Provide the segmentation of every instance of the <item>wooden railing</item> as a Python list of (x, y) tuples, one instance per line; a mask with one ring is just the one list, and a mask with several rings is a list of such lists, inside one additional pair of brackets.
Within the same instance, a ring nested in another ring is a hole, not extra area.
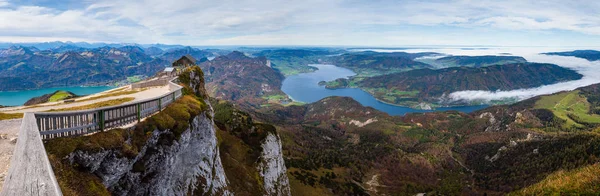
[(169, 86), (170, 92), (154, 98), (138, 101), (132, 103), (114, 106), (85, 110), (69, 112), (41, 112), (35, 113), (36, 122), (42, 139), (50, 139), (60, 137), (64, 137), (82, 135), (119, 127), (138, 122), (147, 117), (163, 109), (175, 100), (182, 96), (182, 87), (169, 80)]
[(36, 124), (36, 120), (33, 113), (26, 113), (22, 121), (18, 139), (15, 148), (13, 157), (11, 159), (10, 167), (0, 194), (2, 196), (25, 195), (35, 195), (58, 196), (62, 195), (61, 191), (57, 182), (48, 158)]

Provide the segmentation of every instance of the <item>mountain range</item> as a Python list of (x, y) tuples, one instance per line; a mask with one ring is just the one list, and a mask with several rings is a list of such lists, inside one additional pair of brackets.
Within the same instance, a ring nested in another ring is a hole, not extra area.
[[(234, 51), (200, 63), (182, 74), (185, 96), (160, 113), (129, 129), (118, 129), (89, 136), (62, 138), (44, 143), (61, 188), (65, 194), (154, 194), (321, 195), (505, 195), (537, 195), (560, 194), (591, 195), (600, 192), (600, 180), (593, 175), (600, 172), (598, 165), (600, 154), (600, 84), (574, 90), (539, 96), (512, 104), (494, 106), (470, 113), (449, 112), (412, 113), (402, 116), (392, 116), (370, 107), (366, 107), (349, 97), (327, 97), (313, 103), (297, 104), (277, 104), (271, 99), (290, 100), (280, 89), (285, 75), (270, 62), (268, 55), (285, 55), (285, 52), (266, 52), (261, 56)], [(430, 64), (419, 62), (417, 58), (438, 54), (397, 53), (388, 55), (365, 52), (354, 55), (327, 55), (307, 53), (307, 61), (334, 62), (358, 62), (344, 64), (347, 68), (365, 71), (367, 76), (344, 81), (351, 85), (388, 90), (398, 95), (430, 98), (461, 89), (501, 90), (532, 87), (581, 78), (575, 71), (552, 64), (521, 62), (494, 64), (489, 61), (503, 62), (507, 59), (485, 61), (477, 65), (436, 69)], [(127, 59), (168, 61), (148, 55), (134, 48), (113, 51), (109, 58), (116, 53), (137, 53)], [(25, 49), (8, 52), (21, 56)], [(81, 53), (67, 53), (80, 59)], [(304, 51), (293, 51), (291, 55), (298, 55)], [(381, 75), (387, 70), (398, 71)], [(199, 51), (194, 58), (205, 54)]]
[(235, 51), (225, 55), (219, 56), (212, 60), (198, 64), (205, 72), (205, 76), (207, 84), (207, 90), (210, 95), (216, 98), (250, 104), (254, 105), (258, 107), (262, 104), (266, 103), (269, 97), (288, 97), (281, 90), (282, 83), (284, 76), (269, 66), (267, 59), (264, 57), (256, 57), (254, 58), (246, 56), (243, 52)]
[(554, 52), (544, 53), (542, 54), (550, 55), (567, 56), (571, 56), (585, 59), (591, 61), (595, 61), (600, 60), (600, 51), (592, 50), (574, 50), (576, 51), (558, 52)]
[(481, 56), (449, 56), (438, 58), (434, 60), (429, 61), (426, 59), (422, 59), (419, 61), (431, 64), (439, 68), (454, 67), (482, 67), (494, 65), (498, 65), (516, 63), (523, 63), (528, 62), (523, 57), (513, 56), (504, 56), (486, 55)]
[(56, 48), (41, 50), (35, 47), (15, 46), (0, 50), (0, 91), (32, 89), (65, 86), (96, 85), (109, 85), (113, 82), (124, 80), (128, 77), (136, 75), (150, 76), (170, 65), (172, 61), (188, 54), (202, 62), (207, 60), (207, 58), (224, 53), (219, 50), (202, 50), (190, 47), (174, 48), (165, 50), (155, 47), (143, 48), (136, 46), (111, 47), (107, 46), (96, 48), (85, 48), (73, 45), (62, 45)]
[(66, 46), (72, 46), (81, 48), (85, 48), (89, 49), (103, 47), (115, 47), (115, 48), (127, 46), (136, 46), (144, 48), (153, 47), (164, 49), (168, 49), (184, 47), (183, 45), (154, 44), (147, 44), (125, 43), (106, 43), (98, 42), (94, 43), (86, 42), (73, 42), (69, 41), (65, 42), (59, 41), (52, 42), (42, 42), (20, 43), (16, 43), (6, 42), (0, 43), (0, 48), (8, 48), (12, 46), (17, 46), (34, 47), (43, 50), (53, 49)]
[(417, 58), (426, 56), (439, 55), (439, 53), (428, 52), (418, 53), (394, 52), (387, 53), (387, 52), (379, 53), (381, 52), (366, 51), (362, 52), (352, 52), (327, 58), (324, 62), (325, 63), (347, 68), (352, 70), (358, 74), (358, 76), (370, 76), (388, 74), (416, 69), (433, 68), (433, 66), (414, 60)]
[[(551, 64), (529, 63), (518, 63), (514, 64), (496, 65), (485, 67), (457, 67), (433, 70), (434, 69), (421, 69), (385, 75), (357, 79), (356, 86), (362, 88), (375, 95), (379, 99), (396, 104), (401, 104), (406, 101), (415, 101), (415, 97), (419, 101), (435, 102), (441, 97), (457, 91), (473, 90), (496, 91), (500, 90), (505, 91), (510, 90), (530, 88), (567, 81), (581, 79), (582, 75), (572, 70)], [(349, 84), (350, 82), (338, 79), (337, 84)], [(336, 86), (329, 86), (329, 88), (338, 88), (342, 85)]]

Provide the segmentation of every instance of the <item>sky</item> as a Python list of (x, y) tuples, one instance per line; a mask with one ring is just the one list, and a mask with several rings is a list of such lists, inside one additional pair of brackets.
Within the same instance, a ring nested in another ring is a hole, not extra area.
[(600, 46), (600, 0), (547, 0), (543, 1), (513, 0), (464, 0), (454, 1), (432, 0), (428, 1), (418, 0), (304, 0), (298, 1), (280, 0), (197, 0), (193, 1), (175, 0), (137, 0), (117, 1), (95, 0), (0, 0), (0, 42), (27, 42), (72, 41), (149, 44), (155, 43), (191, 45), (302, 45), (329, 46), (379, 46), (440, 45), (523, 46)]

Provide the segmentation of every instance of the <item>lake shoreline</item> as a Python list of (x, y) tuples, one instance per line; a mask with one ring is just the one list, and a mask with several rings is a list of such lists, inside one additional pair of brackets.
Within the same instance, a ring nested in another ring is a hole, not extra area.
[(0, 93), (16, 92), (31, 91), (47, 89), (56, 88), (78, 88), (97, 87), (110, 87), (117, 88), (121, 86), (111, 85), (80, 85), (78, 86), (64, 86), (46, 87), (38, 88), (26, 89), (14, 90), (0, 91)]
[(0, 105), (3, 105), (5, 107), (18, 107), (22, 106), (25, 102), (34, 97), (38, 97), (47, 94), (52, 93), (58, 90), (62, 90), (72, 92), (79, 96), (84, 96), (93, 94), (113, 89), (118, 88), (117, 86), (79, 86), (63, 87), (59, 87), (41, 88), (33, 90), (7, 91), (0, 91)]
[(384, 104), (400, 107), (406, 107), (418, 110), (422, 110), (429, 111), (433, 112), (437, 110), (437, 108), (441, 108), (460, 107), (475, 107), (480, 106), (485, 107), (489, 107), (489, 105), (446, 105), (432, 106), (431, 105), (436, 105), (436, 103), (422, 102), (421, 103), (427, 104), (431, 106), (432, 109), (430, 109), (432, 110), (413, 107), (413, 105), (406, 105), (390, 103), (382, 100), (378, 98), (374, 95), (368, 91), (365, 90), (359, 87), (349, 87), (345, 88), (326, 88), (331, 90), (342, 89), (359, 89), (365, 92), (370, 94), (378, 101)]
[(348, 78), (357, 74), (349, 69), (333, 65), (319, 64), (309, 65), (318, 69), (314, 72), (294, 75), (287, 77), (283, 82), (282, 89), (292, 100), (307, 103), (312, 103), (330, 96), (340, 96), (352, 98), (364, 106), (371, 107), (391, 115), (404, 115), (408, 113), (422, 113), (454, 110), (467, 113), (489, 107), (486, 105), (466, 106), (437, 107), (432, 110), (415, 109), (410, 106), (388, 103), (375, 97), (370, 93), (360, 88), (349, 88), (329, 89), (319, 85), (319, 81), (330, 81), (339, 78)]

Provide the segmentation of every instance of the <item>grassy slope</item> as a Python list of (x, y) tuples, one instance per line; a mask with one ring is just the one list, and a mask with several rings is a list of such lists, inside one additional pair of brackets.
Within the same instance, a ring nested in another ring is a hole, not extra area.
[(127, 81), (131, 83), (135, 83), (138, 82), (142, 80), (142, 76), (140, 75), (137, 75), (133, 76), (127, 77)]
[[(304, 181), (300, 180), (295, 176), (294, 177), (294, 173), (298, 172), (303, 171), (303, 170), (295, 168), (291, 168), (289, 169), (288, 170), (288, 174), (290, 185), (292, 195), (297, 196), (302, 196), (325, 195), (331, 195), (332, 193), (325, 187), (306, 184)], [(316, 176), (319, 178), (324, 175), (320, 175), (320, 173), (316, 171), (313, 172), (309, 171), (309, 172), (304, 174), (310, 175), (311, 174)], [(320, 170), (324, 170), (326, 169), (322, 169)]]
[(0, 113), (0, 120), (4, 120), (13, 119), (23, 118), (23, 113)]
[(600, 176), (598, 175), (600, 172), (600, 163), (590, 165), (572, 170), (560, 170), (548, 176), (543, 180), (533, 185), (513, 193), (513, 195), (592, 195), (600, 193)]
[(45, 145), (50, 161), (60, 187), (65, 195), (111, 195), (102, 183), (101, 179), (94, 175), (77, 169), (67, 162), (62, 159), (75, 150), (91, 151), (91, 152), (111, 149), (120, 150), (124, 153), (126, 152), (131, 155), (137, 154), (130, 150), (134, 148), (125, 142), (127, 135), (126, 130), (119, 129), (115, 129), (105, 132), (101, 132), (90, 136), (66, 138), (59, 138), (48, 141)]
[(262, 178), (261, 178), (255, 162), (255, 157), (252, 156), (253, 148), (240, 139), (226, 131), (218, 130), (217, 133), (217, 137), (219, 142), (220, 156), (225, 172), (228, 177), (229, 185), (231, 191), (238, 195), (259, 195), (264, 194)]
[(51, 96), (48, 100), (48, 102), (54, 102), (63, 100), (71, 97), (71, 94), (67, 93), (69, 92), (63, 91), (57, 91), (56, 93)]
[(577, 117), (579, 121), (587, 123), (600, 123), (600, 115), (593, 114), (589, 114), (590, 104), (585, 97), (581, 96), (579, 90), (574, 90), (576, 91), (564, 92), (553, 95), (547, 96), (543, 96), (540, 100), (536, 102), (535, 108), (540, 109), (546, 109), (550, 110), (558, 117), (566, 121), (564, 128), (573, 127), (581, 127), (585, 126), (581, 124), (572, 119), (569, 115)]
[[(411, 107), (413, 107), (419, 104), (417, 97), (420, 91), (415, 90), (411, 91), (403, 91), (395, 89), (377, 88), (359, 87), (363, 90), (371, 94), (375, 97), (381, 101), (392, 104), (396, 104)], [(359, 88), (358, 83), (366, 77), (353, 77), (349, 79), (338, 79), (331, 81), (326, 82), (326, 88), (332, 89), (345, 88)]]
[(412, 104), (410, 102), (406, 102), (405, 100), (407, 98), (414, 98), (418, 95), (419, 91), (402, 91), (395, 89), (387, 90), (389, 89), (381, 88), (364, 88), (362, 89), (366, 91), (373, 95), (377, 98), (386, 102), (395, 104), (405, 102), (403, 105), (411, 106)]
[(261, 177), (258, 169), (260, 157), (262, 150), (262, 142), (268, 133), (275, 133), (276, 128), (266, 124), (256, 123), (252, 119), (249, 114), (239, 110), (232, 104), (227, 101), (212, 99), (211, 102), (215, 112), (214, 121), (218, 129), (217, 134), (221, 160), (229, 182), (228, 185), (231, 191), (236, 195), (265, 195), (263, 178)]
[(304, 73), (312, 72), (316, 70), (316, 68), (308, 66), (309, 63), (314, 62), (311, 60), (306, 60), (302, 58), (294, 57), (290, 57), (286, 59), (271, 59), (272, 65), (273, 63), (273, 68), (277, 70), (287, 77), (288, 76)]

